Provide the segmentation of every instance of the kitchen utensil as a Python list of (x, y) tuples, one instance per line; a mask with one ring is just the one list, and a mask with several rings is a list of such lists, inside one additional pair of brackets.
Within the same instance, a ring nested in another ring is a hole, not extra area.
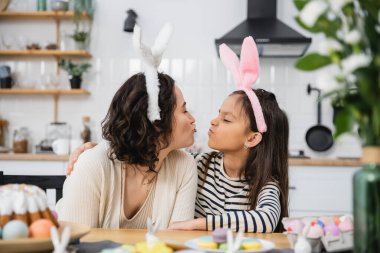
[(11, 70), (9, 66), (3, 65), (1, 66), (0, 67), (0, 78), (3, 78), (11, 76)]
[(53, 141), (52, 145), (53, 151), (55, 154), (60, 155), (65, 155), (69, 154), (70, 143), (69, 139), (58, 139), (54, 141)]
[(8, 77), (0, 78), (0, 88), (5, 89), (3, 88), (7, 89), (12, 88), (13, 84), (13, 80), (11, 76)]
[(318, 92), (317, 103), (317, 125), (315, 125), (308, 129), (307, 133), (306, 134), (306, 140), (307, 144), (312, 150), (321, 152), (327, 150), (331, 148), (334, 142), (333, 143), (333, 138), (331, 130), (327, 127), (323, 125), (321, 125), (321, 100), (320, 102), (321, 96), (321, 90), (313, 87), (312, 88), (310, 84), (308, 84), (307, 89), (308, 94), (310, 95), (311, 91), (316, 91)]

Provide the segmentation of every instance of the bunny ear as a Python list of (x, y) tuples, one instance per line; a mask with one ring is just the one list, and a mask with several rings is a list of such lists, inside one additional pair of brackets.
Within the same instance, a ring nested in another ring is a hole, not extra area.
[(65, 227), (61, 236), (61, 241), (60, 245), (63, 251), (64, 250), (66, 249), (68, 244), (69, 244), (70, 239), (71, 231), (70, 227)]
[(244, 39), (242, 46), (240, 60), (240, 74), (243, 80), (242, 79), (242, 84), (244, 88), (250, 88), (252, 84), (254, 84), (258, 78), (259, 74), (259, 57), (257, 48), (255, 43), (252, 37), (250, 36)]
[(57, 250), (58, 250), (59, 244), (60, 246), (59, 241), (59, 239), (58, 232), (55, 226), (52, 226), (51, 229), (51, 239), (54, 246), (54, 249)]
[(226, 252), (230, 252), (228, 253), (232, 252), (233, 246), (233, 234), (231, 230), (229, 228), (227, 231), (227, 245), (228, 251)]
[(234, 245), (233, 245), (234, 247), (233, 248), (234, 252), (238, 250), (240, 248), (241, 240), (242, 242), (243, 232), (241, 231), (239, 231), (235, 238)]
[(153, 226), (153, 230), (152, 228), (154, 234), (155, 233), (157, 232), (159, 228), (160, 222), (158, 219)]
[(162, 56), (167, 47), (168, 43), (173, 31), (173, 29), (172, 25), (168, 23), (164, 25), (164, 26), (161, 30), (156, 38), (151, 50), (154, 60), (156, 69), (159, 65), (160, 65)]
[(133, 45), (137, 52), (140, 54), (144, 61), (150, 65), (154, 65), (154, 62), (152, 54), (151, 49), (144, 44), (143, 42), (142, 44), (142, 35), (141, 28), (136, 24), (134, 28), (133, 37)]
[(227, 45), (223, 43), (223, 44), (219, 46), (219, 52), (221, 60), (225, 66), (231, 73), (234, 78), (236, 84), (240, 89), (241, 82), (241, 78), (239, 70), (239, 60), (237, 56)]

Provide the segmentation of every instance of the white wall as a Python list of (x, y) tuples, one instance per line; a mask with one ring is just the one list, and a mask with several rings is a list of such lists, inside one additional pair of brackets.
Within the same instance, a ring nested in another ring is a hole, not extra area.
[[(81, 116), (90, 115), (97, 141), (101, 138), (100, 123), (104, 117), (114, 93), (130, 74), (139, 70), (139, 63), (131, 44), (131, 35), (122, 31), (127, 9), (132, 8), (139, 14), (138, 22), (143, 28), (143, 40), (149, 44), (163, 24), (168, 21), (174, 24), (175, 31), (164, 59), (161, 69), (173, 76), (183, 91), (191, 111), (197, 119), (197, 143), (207, 146), (207, 132), (211, 118), (216, 115), (224, 97), (233, 90), (232, 80), (217, 57), (214, 39), (222, 36), (246, 17), (246, 1), (226, 0), (111, 0), (103, 1), (97, 0), (95, 18), (93, 26), (91, 50), (93, 67), (84, 80), (84, 85), (92, 94), (88, 97), (61, 97), (59, 104), (59, 120), (68, 122), (72, 127), (72, 136), (78, 137), (81, 126)], [(315, 84), (316, 74), (300, 72), (293, 67), (295, 59), (261, 59), (261, 77), (257, 86), (275, 93), (282, 108), (287, 112), (290, 122), (290, 149), (306, 149), (306, 155), (335, 157), (344, 156), (360, 156), (360, 145), (356, 137), (344, 137), (329, 152), (317, 153), (307, 148), (304, 138), (307, 129), (316, 123), (316, 96), (307, 96), (306, 89), (307, 83)], [(53, 98), (38, 96), (8, 96), (0, 96), (0, 116), (10, 121), (10, 132), (16, 127), (28, 126), (31, 131), (35, 145), (45, 136), (46, 124), (53, 120)], [(11, 20), (0, 20), (0, 34), (13, 34), (16, 38), (21, 35), (36, 42), (54, 41), (54, 23), (44, 20), (32, 20), (27, 22)], [(8, 58), (0, 58), (0, 64), (9, 64), (15, 72), (22, 73), (23, 87), (39, 84), (46, 75), (55, 71), (54, 59)], [(291, 0), (278, 1), (278, 17), (300, 31), (293, 19), (295, 11)], [(323, 104), (322, 122), (332, 128), (332, 111), (327, 100)], [(68, 87), (67, 75), (63, 74), (60, 79), (60, 87)], [(73, 28), (70, 21), (64, 21), (62, 29), (71, 32)], [(315, 48), (318, 37), (314, 36), (311, 49)], [(9, 133), (8, 144), (11, 138)]]

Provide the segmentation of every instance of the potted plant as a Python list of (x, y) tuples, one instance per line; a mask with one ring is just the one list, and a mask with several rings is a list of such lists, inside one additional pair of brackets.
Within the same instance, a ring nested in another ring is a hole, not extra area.
[(311, 71), (330, 66), (334, 67), (323, 73), (332, 73), (325, 79), (330, 81), (326, 83), (330, 90), (324, 97), (338, 98), (342, 110), (337, 113), (334, 123), (336, 128), (335, 137), (338, 137), (345, 133), (359, 134), (363, 144), (362, 169), (355, 173), (353, 182), (354, 198), (354, 249), (355, 253), (370, 252), (380, 252), (380, 103), (380, 0), (293, 0), (298, 12), (295, 20), (306, 30), (312, 33), (322, 33), (324, 40), (320, 43), (318, 52), (310, 53), (297, 61), (296, 67), (302, 70)]
[(62, 60), (59, 64), (60, 67), (66, 71), (69, 75), (71, 88), (74, 89), (80, 89), (81, 87), (82, 78), (82, 74), (88, 70), (91, 66), (91, 64), (87, 63), (75, 64), (73, 63), (69, 60)]
[(82, 31), (76, 30), (74, 32), (71, 36), (75, 42), (75, 46), (77, 50), (85, 50), (87, 49), (89, 34), (89, 32)]
[[(75, 29), (73, 34), (71, 36), (75, 42), (76, 48), (76, 49), (81, 50), (86, 50), (89, 43), (90, 36), (90, 32), (92, 27), (92, 21), (94, 10), (92, 2), (92, 0), (75, 0), (74, 3), (74, 13), (73, 20), (75, 25)], [(86, 26), (86, 22), (82, 21), (81, 18), (82, 15), (87, 16), (89, 20), (90, 21), (87, 29), (84, 27)]]

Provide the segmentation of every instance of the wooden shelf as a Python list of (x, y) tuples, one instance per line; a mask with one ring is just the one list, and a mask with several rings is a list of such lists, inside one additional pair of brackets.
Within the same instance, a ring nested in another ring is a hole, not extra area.
[(44, 90), (36, 89), (0, 89), (0, 95), (4, 94), (13, 95), (50, 95), (54, 97), (54, 121), (58, 123), (58, 102), (59, 96), (64, 95), (87, 95), (91, 94), (86, 90), (82, 89), (48, 89)]
[(89, 91), (82, 89), (48, 89), (44, 90), (34, 89), (0, 89), (0, 95), (2, 94), (19, 95), (23, 94), (24, 95), (89, 95), (90, 93)]
[(4, 160), (21, 161), (68, 161), (69, 157), (69, 155), (65, 155), (45, 154), (38, 154), (28, 153), (24, 154), (8, 153), (0, 153), (0, 160)]
[[(4, 12), (0, 12), (0, 18), (4, 19), (5, 18), (54, 18), (58, 19), (73, 18), (74, 16), (74, 12), (70, 11), (36, 11), (22, 12), (6, 11)], [(81, 18), (89, 18), (88, 14), (83, 13)]]
[(70, 50), (66, 51), (56, 50), (0, 50), (0, 56), (8, 56), (15, 57), (20, 56), (43, 57), (47, 56), (68, 57), (84, 57), (88, 58), (92, 56), (89, 52), (82, 50)]

